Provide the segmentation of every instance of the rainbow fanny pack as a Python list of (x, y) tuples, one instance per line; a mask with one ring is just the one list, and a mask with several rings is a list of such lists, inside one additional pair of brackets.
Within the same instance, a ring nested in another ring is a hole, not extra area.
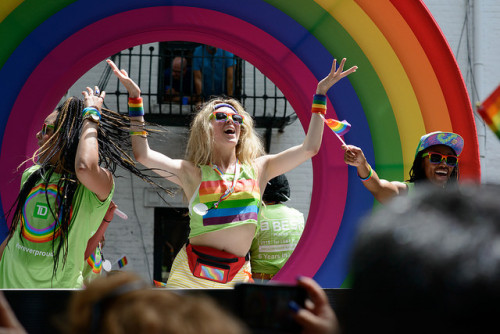
[(205, 246), (199, 246), (188, 244), (186, 247), (186, 251), (190, 270), (194, 276), (200, 278), (221, 283), (226, 283), (231, 281), (239, 271), (248, 259), (245, 257), (239, 257), (230, 253)]

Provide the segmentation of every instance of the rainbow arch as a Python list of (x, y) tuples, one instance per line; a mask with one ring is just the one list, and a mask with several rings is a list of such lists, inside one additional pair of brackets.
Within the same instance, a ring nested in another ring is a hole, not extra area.
[[(18, 191), (20, 176), (12, 172), (36, 147), (34, 136), (48, 111), (53, 109), (67, 89), (82, 75), (100, 61), (119, 51), (135, 45), (158, 41), (181, 40), (205, 43), (226, 49), (249, 61), (274, 82), (286, 96), (303, 124), (308, 125), (311, 98), (318, 80), (327, 74), (333, 58), (348, 58), (347, 66), (358, 65), (359, 71), (340, 82), (329, 92), (329, 116), (348, 120), (353, 127), (345, 137), (346, 142), (362, 147), (369, 161), (383, 178), (402, 180), (408, 173), (419, 138), (423, 133), (439, 130), (459, 132), (466, 141), (461, 168), (462, 177), (480, 182), (479, 154), (474, 119), (466, 90), (456, 62), (440, 30), (421, 1), (386, 0), (253, 0), (243, 1), (221, 0), (215, 1), (193, 0), (64, 0), (42, 3), (36, 0), (5, 0), (0, 3), (0, 33), (3, 43), (0, 53), (0, 90), (3, 94), (0, 104), (0, 197), (4, 211), (10, 206)], [(324, 287), (341, 287), (347, 276), (348, 253), (359, 218), (373, 208), (374, 200), (358, 180), (355, 170), (344, 165), (339, 144), (333, 133), (325, 132), (322, 148), (313, 161), (314, 182), (310, 213), (304, 234), (295, 252), (275, 279), (292, 282), (298, 274), (312, 276)]]

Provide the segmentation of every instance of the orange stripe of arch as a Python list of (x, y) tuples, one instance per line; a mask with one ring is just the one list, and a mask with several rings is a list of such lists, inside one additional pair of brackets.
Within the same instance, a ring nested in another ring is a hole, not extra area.
[(358, 4), (374, 22), (383, 34), (397, 55), (406, 72), (415, 92), (420, 107), (426, 130), (428, 132), (440, 130), (445, 131), (453, 131), (452, 125), (448, 109), (443, 93), (436, 75), (431, 64), (432, 60), (428, 59), (421, 45), (411, 29), (404, 19), (390, 1), (384, 0), (377, 1), (367, 0), (355, 0)]

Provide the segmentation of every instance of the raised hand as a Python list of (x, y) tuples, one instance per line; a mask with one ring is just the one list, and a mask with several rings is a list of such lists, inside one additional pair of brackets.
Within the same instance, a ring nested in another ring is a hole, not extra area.
[(101, 93), (99, 89), (96, 85), (93, 91), (90, 87), (86, 87), (86, 89), (82, 93), (84, 97), (84, 101), (85, 107), (96, 107), (100, 111), (106, 94), (103, 90)]
[(113, 71), (115, 75), (124, 86), (127, 90), (130, 98), (136, 98), (140, 97), (141, 91), (138, 85), (129, 77), (127, 72), (123, 69), (120, 70), (112, 60), (108, 59), (106, 61), (109, 65)]
[(343, 58), (338, 68), (336, 68), (337, 61), (335, 58), (332, 65), (331, 71), (328, 76), (323, 79), (318, 83), (317, 87), (316, 94), (326, 95), (327, 91), (337, 82), (341, 79), (356, 71), (358, 67), (354, 66), (343, 72), (343, 68), (347, 58)]

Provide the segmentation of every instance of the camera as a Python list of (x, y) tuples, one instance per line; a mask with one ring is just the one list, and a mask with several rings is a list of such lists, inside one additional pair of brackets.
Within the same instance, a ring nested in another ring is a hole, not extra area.
[(293, 301), (303, 308), (307, 297), (306, 290), (298, 286), (279, 284), (270, 282), (266, 284), (240, 283), (235, 286), (235, 309), (242, 320), (252, 329), (254, 333), (275, 333), (300, 333), (301, 327), (293, 318), (293, 313), (288, 304)]

